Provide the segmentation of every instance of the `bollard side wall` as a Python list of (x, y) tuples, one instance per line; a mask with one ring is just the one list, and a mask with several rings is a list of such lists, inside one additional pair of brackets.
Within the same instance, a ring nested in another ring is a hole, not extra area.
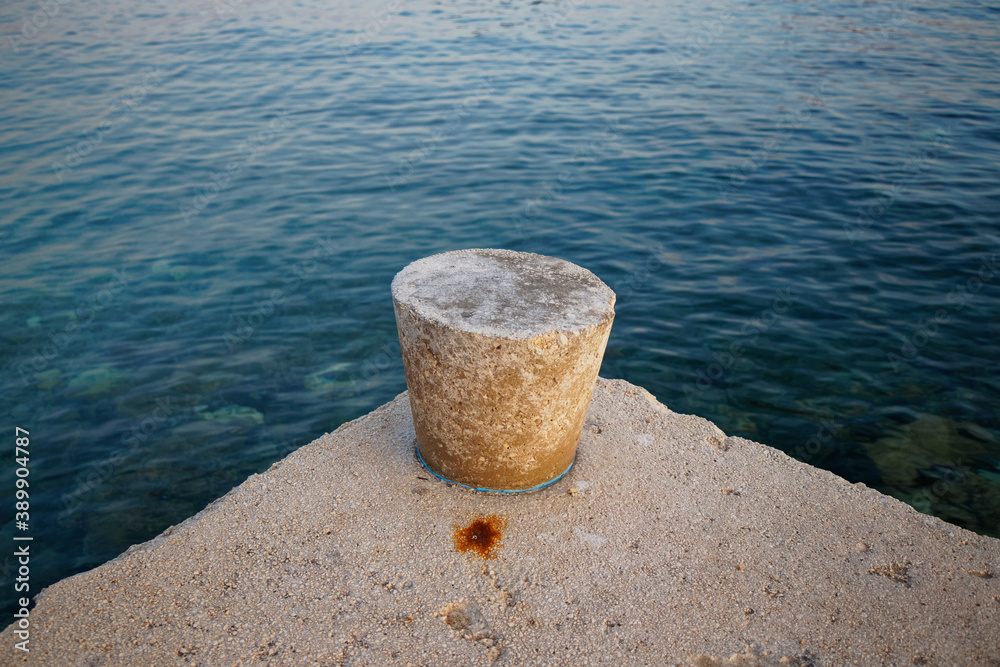
[(554, 331), (524, 339), (500, 338), (458, 330), (420, 316), (407, 306), (393, 299), (417, 441), (421, 456), (433, 471), (447, 479), (473, 487), (503, 490), (524, 490), (554, 480), (572, 465), (613, 321), (613, 310), (600, 322), (573, 333)]

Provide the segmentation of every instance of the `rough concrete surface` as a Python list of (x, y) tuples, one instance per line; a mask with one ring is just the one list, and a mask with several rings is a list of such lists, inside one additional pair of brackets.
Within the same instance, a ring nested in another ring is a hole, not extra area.
[[(919, 513), (885, 495), (794, 460), (770, 447), (726, 435), (705, 419), (673, 413), (640, 388), (621, 381), (598, 381), (576, 464), (564, 480), (533, 494), (485, 496), (431, 478), (414, 458), (414, 433), (406, 395), (298, 450), (261, 475), (255, 475), (195, 516), (95, 570), (66, 579), (40, 592), (32, 617), (30, 664), (73, 665), (690, 665), (991, 665), (1000, 659), (1000, 543)], [(16, 641), (9, 626), (2, 637), (7, 648)], [(2, 660), (19, 659), (9, 648)]]
[(421, 259), (404, 268), (392, 282), (392, 294), (414, 425), (420, 453), (430, 469), (445, 479), (478, 488), (523, 491), (551, 481), (566, 471), (573, 461), (614, 318), (615, 293), (589, 271), (563, 260), (530, 253), (487, 249), (454, 251)]

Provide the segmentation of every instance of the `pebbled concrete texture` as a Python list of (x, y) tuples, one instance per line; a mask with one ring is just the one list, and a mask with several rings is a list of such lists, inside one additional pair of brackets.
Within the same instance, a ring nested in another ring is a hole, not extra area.
[[(414, 432), (406, 395), (324, 436), (239, 486), (190, 519), (94, 570), (68, 578), (42, 591), (32, 612), (31, 652), (22, 662), (43, 665), (907, 665), (1000, 665), (1000, 540), (980, 536), (915, 511), (900, 502), (793, 459), (770, 447), (726, 435), (705, 419), (672, 412), (641, 388), (619, 380), (598, 380), (576, 464), (566, 478), (538, 492), (518, 495), (478, 494), (429, 477), (414, 456)], [(18, 663), (11, 626), (6, 628), (1, 661)]]

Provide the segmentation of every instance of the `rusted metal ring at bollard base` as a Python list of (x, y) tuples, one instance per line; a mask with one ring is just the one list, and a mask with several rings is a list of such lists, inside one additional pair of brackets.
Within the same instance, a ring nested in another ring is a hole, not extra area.
[(570, 472), (576, 460), (576, 455), (570, 464), (564, 471), (554, 478), (548, 481), (526, 489), (498, 489), (475, 487), (452, 480), (448, 479), (431, 469), (424, 460), (420, 452), (419, 446), (415, 446), (415, 451), (420, 462), (426, 470), (440, 480), (448, 484), (456, 485), (473, 491), (490, 493), (511, 494), (527, 493), (543, 489), (557, 482)]

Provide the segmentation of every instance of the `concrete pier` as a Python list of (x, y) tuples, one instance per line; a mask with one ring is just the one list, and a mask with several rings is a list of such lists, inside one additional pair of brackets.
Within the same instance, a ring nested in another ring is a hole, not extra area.
[(641, 388), (619, 380), (599, 380), (585, 421), (576, 464), (562, 481), (534, 493), (503, 496), (477, 493), (435, 479), (419, 464), (407, 395), (318, 439), (236, 488), (192, 518), (94, 570), (68, 578), (42, 591), (31, 614), (31, 654), (14, 651), (13, 626), (3, 632), (0, 663), (43, 665), (790, 665), (988, 665), (1000, 662), (1000, 543), (925, 515), (870, 489), (789, 458), (774, 448), (725, 434), (707, 420), (671, 411)]

